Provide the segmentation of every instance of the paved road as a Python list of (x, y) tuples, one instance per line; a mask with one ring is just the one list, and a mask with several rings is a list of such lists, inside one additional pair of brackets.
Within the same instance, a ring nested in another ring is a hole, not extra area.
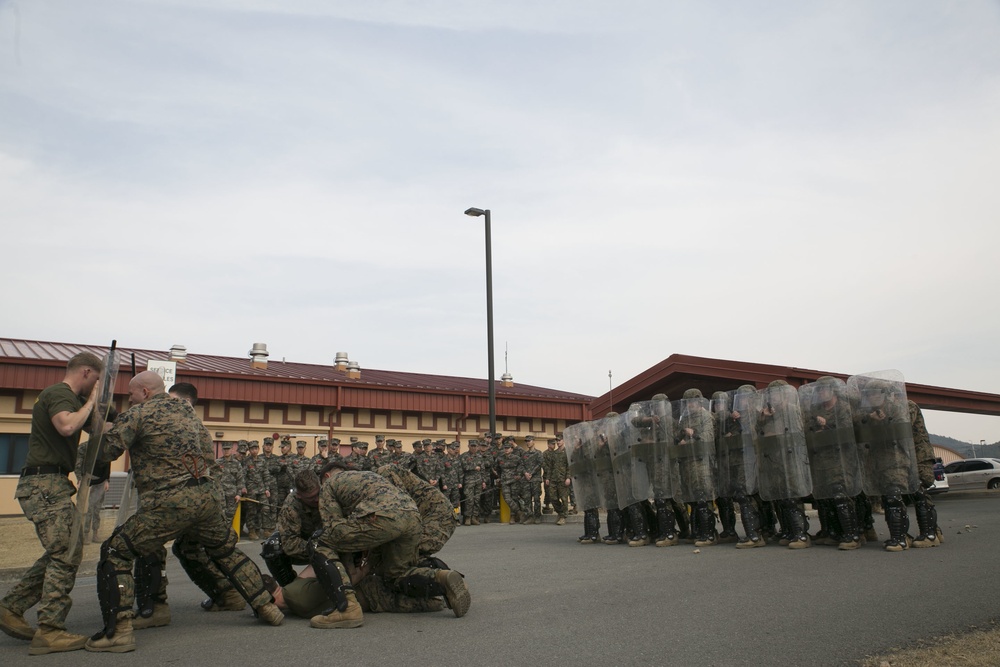
[[(381, 664), (466, 665), (556, 664), (787, 665), (849, 665), (867, 655), (934, 635), (961, 630), (1000, 615), (996, 554), (1000, 553), (1000, 495), (954, 495), (937, 499), (946, 541), (943, 547), (890, 554), (871, 544), (853, 553), (822, 546), (798, 552), (778, 547), (742, 551), (726, 546), (705, 548), (697, 555), (689, 544), (666, 549), (577, 545), (578, 527), (490, 525), (458, 530), (441, 557), (467, 574), (474, 599), (468, 616), (456, 620), (449, 611), (422, 615), (367, 615), (365, 627), (354, 630), (313, 630), (304, 620), (289, 618), (280, 629), (262, 626), (247, 613), (204, 613), (196, 606), (202, 595), (170, 559), (172, 626), (138, 632), (138, 657), (150, 664), (243, 665)], [(69, 623), (72, 630), (92, 632), (100, 625), (93, 577), (79, 579)], [(0, 634), (0, 653), (4, 665), (28, 664), (27, 645)], [(127, 659), (80, 652), (46, 658), (50, 664), (97, 665)], [(878, 516), (880, 534), (887, 532)]]

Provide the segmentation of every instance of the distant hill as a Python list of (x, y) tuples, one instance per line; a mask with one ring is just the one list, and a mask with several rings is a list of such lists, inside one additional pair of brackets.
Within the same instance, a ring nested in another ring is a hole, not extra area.
[(1000, 458), (1000, 443), (994, 443), (983, 446), (955, 439), (950, 437), (930, 434), (930, 439), (932, 444), (949, 448), (966, 458)]

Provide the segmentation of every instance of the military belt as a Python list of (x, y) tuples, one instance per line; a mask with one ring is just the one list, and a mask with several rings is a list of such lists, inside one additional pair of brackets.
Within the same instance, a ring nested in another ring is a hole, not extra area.
[(34, 475), (49, 474), (60, 474), (64, 476), (68, 476), (70, 471), (58, 465), (43, 465), (43, 466), (24, 467), (21, 472), (21, 477), (25, 477)]

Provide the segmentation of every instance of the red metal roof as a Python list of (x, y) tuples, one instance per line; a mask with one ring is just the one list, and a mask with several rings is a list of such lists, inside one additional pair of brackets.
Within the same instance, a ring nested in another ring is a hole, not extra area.
[[(361, 369), (361, 378), (353, 379), (331, 366), (269, 360), (266, 370), (251, 368), (250, 359), (188, 353), (184, 361), (177, 364), (177, 376), (202, 377), (224, 377), (230, 380), (246, 379), (250, 385), (256, 382), (275, 382), (295, 384), (331, 383), (356, 390), (366, 388), (454, 394), (481, 394), (485, 398), (488, 392), (488, 381), (484, 379), (369, 369)], [(74, 355), (86, 351), (103, 357), (107, 350), (105, 346), (0, 338), (0, 364), (21, 364), (61, 367)], [(498, 405), (501, 399), (523, 399), (588, 404), (594, 397), (529, 385), (518, 385), (508, 388), (496, 382)], [(148, 360), (169, 360), (169, 351), (145, 350), (120, 347), (122, 370), (127, 371), (130, 364), (130, 354), (135, 353), (137, 368), (144, 369)], [(207, 397), (212, 396), (199, 385), (199, 393)], [(12, 386), (8, 383), (0, 381), (0, 388)], [(242, 400), (263, 400), (245, 396)], [(390, 409), (409, 409), (395, 406)]]

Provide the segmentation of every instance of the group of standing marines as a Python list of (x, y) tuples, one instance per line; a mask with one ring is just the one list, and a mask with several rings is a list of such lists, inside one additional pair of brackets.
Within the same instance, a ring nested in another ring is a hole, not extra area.
[[(764, 546), (769, 538), (796, 550), (818, 543), (853, 550), (867, 540), (877, 540), (872, 517), (872, 498), (882, 501), (889, 535), (883, 547), (889, 551), (938, 546), (943, 538), (927, 490), (934, 485), (934, 455), (919, 407), (907, 399), (902, 376), (896, 370), (852, 376), (846, 381), (826, 376), (797, 389), (778, 379), (759, 391), (752, 384), (705, 398), (699, 389), (689, 389), (676, 402), (661, 394), (632, 405), (625, 414), (611, 413), (602, 419), (573, 425), (565, 430), (573, 486), (585, 513), (583, 543), (673, 546), (686, 537), (700, 547), (735, 541), (737, 549)], [(810, 536), (804, 502), (812, 502), (817, 510), (821, 530)], [(910, 537), (907, 503), (914, 504), (919, 534)], [(601, 539), (598, 508), (606, 508), (608, 535)], [(744, 537), (735, 531), (738, 506)]]

